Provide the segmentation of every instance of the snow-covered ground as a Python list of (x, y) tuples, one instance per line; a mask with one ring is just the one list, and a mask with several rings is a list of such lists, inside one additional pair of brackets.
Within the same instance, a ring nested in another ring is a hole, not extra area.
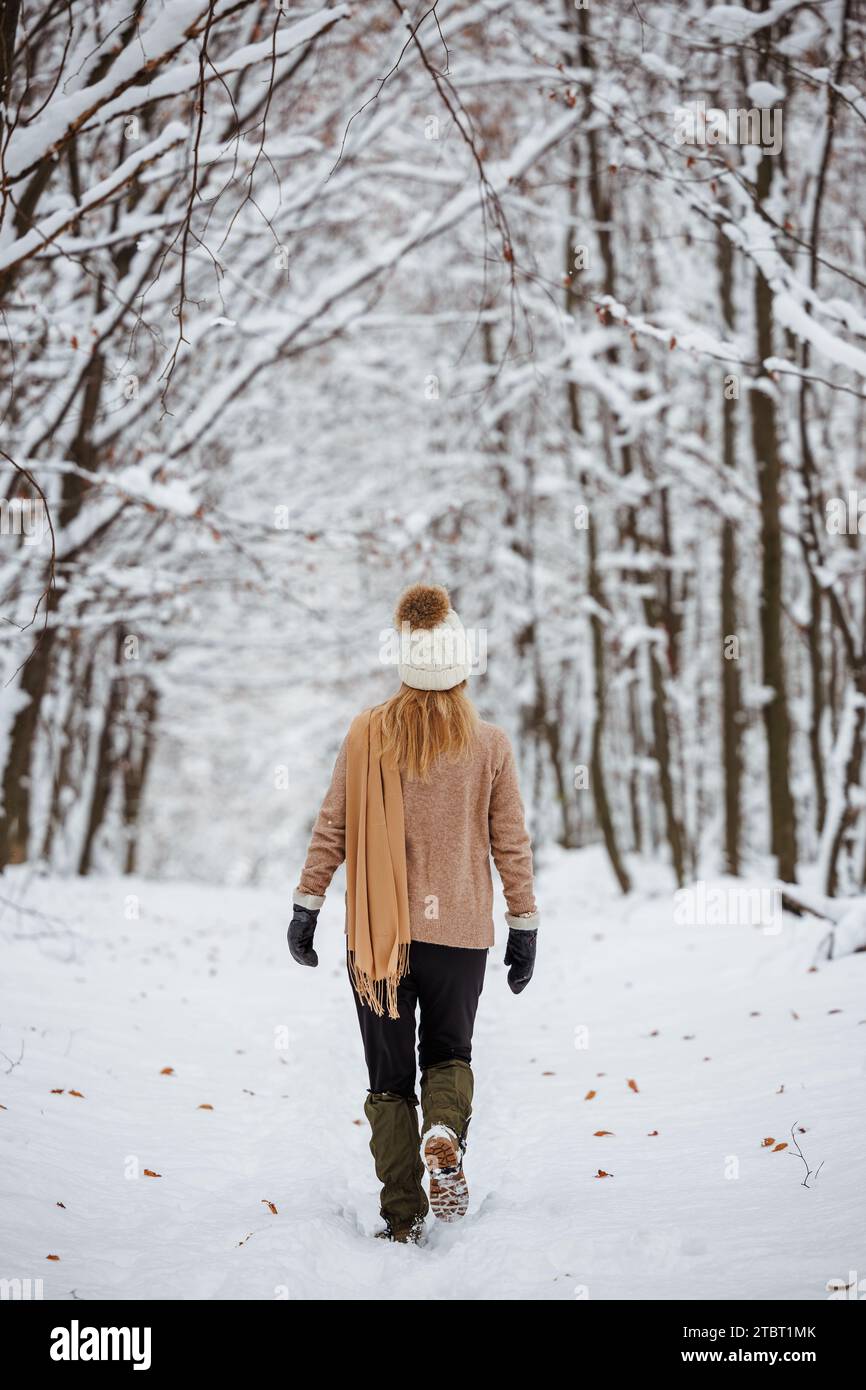
[[(342, 954), (341, 889), (335, 883), (319, 923), (317, 972), (294, 966), (284, 945), (289, 894), (130, 880), (40, 880), (18, 869), (0, 882), (3, 980), (0, 1038), (0, 1278), (43, 1279), (44, 1298), (454, 1299), (826, 1298), (828, 1281), (866, 1277), (863, 1116), (866, 1111), (866, 953), (809, 968), (823, 928), (812, 920), (785, 919), (783, 930), (677, 926), (664, 875), (644, 866), (642, 893), (619, 899), (599, 852), (551, 856), (538, 878), (544, 918), (537, 975), (520, 998), (507, 990), (500, 937), (490, 958), (475, 1036), (476, 1103), (466, 1163), (473, 1206), (459, 1226), (434, 1227), (425, 1248), (394, 1247), (369, 1238), (378, 1225), (377, 1192), (363, 1110), (366, 1076)], [(809, 1165), (821, 1172), (803, 1187), (804, 1165), (789, 1149), (794, 1124)]]

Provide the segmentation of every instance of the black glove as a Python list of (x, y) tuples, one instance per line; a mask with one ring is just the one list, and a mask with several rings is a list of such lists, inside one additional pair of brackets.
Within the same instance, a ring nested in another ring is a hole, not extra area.
[(293, 918), (288, 930), (288, 945), (292, 958), (299, 964), (314, 967), (318, 965), (318, 955), (312, 947), (319, 909), (310, 909), (293, 904)]
[(533, 930), (510, 928), (504, 963), (510, 967), (508, 974), (508, 984), (513, 994), (519, 994), (526, 986), (532, 978), (536, 956), (537, 928)]

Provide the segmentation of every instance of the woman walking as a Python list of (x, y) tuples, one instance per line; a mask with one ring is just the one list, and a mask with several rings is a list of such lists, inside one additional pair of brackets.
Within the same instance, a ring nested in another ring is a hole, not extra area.
[[(317, 818), (294, 901), (288, 944), (295, 962), (313, 967), (319, 962), (312, 944), (317, 918), (333, 874), (344, 858), (347, 866), (346, 921), (347, 961), (370, 1079), (365, 1111), (371, 1127), (371, 1149), (381, 1190), (382, 1239), (418, 1242), (428, 1209), (445, 1222), (461, 1218), (469, 1206), (463, 1163), (474, 1090), (470, 1048), (488, 951), (494, 942), (490, 853), (500, 874), (507, 905), (509, 986), (518, 995), (532, 977), (539, 920), (533, 890), (532, 859), (512, 749), (504, 731), (480, 719), (466, 692), (469, 664), (464, 631), (443, 587), (415, 584), (401, 596), (394, 621), (402, 637), (399, 663), (400, 689), (388, 701), (355, 717), (339, 752), (329, 789)], [(415, 1037), (417, 1007), (419, 1015), (421, 1138), (417, 1115)], [(429, 1173), (429, 1203), (421, 1181)]]

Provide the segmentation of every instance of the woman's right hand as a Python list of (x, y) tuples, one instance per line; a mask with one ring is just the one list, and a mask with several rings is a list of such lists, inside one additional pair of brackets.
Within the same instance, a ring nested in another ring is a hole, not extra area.
[(507, 978), (509, 987), (514, 994), (520, 994), (532, 978), (535, 962), (538, 931), (522, 929), (510, 928), (504, 963), (510, 967)]
[(310, 909), (294, 904), (293, 909), (293, 918), (288, 930), (288, 946), (293, 959), (299, 964), (314, 967), (318, 966), (318, 955), (312, 947), (319, 909)]

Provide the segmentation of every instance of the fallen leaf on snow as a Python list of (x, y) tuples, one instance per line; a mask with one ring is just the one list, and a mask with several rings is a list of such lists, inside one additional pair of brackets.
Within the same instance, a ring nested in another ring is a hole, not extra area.
[(788, 1145), (787, 1142), (781, 1142), (775, 1145), (772, 1152), (778, 1152), (787, 1149)]
[(152, 1170), (145, 1168), (143, 1171), (144, 1176), (155, 1178), (161, 1178), (162, 1175)]
[(659, 1132), (659, 1131), (655, 1130), (648, 1133), (647, 1137), (654, 1137), (658, 1136)]
[(594, 1131), (594, 1137), (601, 1137), (610, 1136), (615, 1137), (614, 1132), (602, 1130)]
[(74, 1089), (70, 1089), (69, 1094), (78, 1098), (85, 1098), (83, 1094), (79, 1091)]
[(58, 1254), (50, 1254), (46, 1256), (46, 1260), (52, 1261), (59, 1262), (60, 1258)]
[(586, 1101), (588, 1101), (596, 1097), (597, 1092), (595, 1090), (589, 1090), (583, 1099)]
[(599, 1178), (605, 1178), (611, 1176), (615, 1176), (611, 1173), (609, 1173), (604, 1170), (599, 1169), (594, 1177)]
[(165, 1067), (160, 1070), (160, 1075), (174, 1075), (174, 1067)]
[(214, 1108), (212, 1104), (206, 1103), (202, 1103), (196, 1108), (203, 1110), (213, 1111)]
[(767, 1148), (772, 1146), (775, 1142), (774, 1138), (768, 1137), (763, 1139), (761, 1143), (761, 1147)]
[(627, 1083), (629, 1088), (634, 1092), (638, 1093), (639, 1088), (635, 1080), (629, 1079)]
[(273, 1202), (266, 1199), (261, 1199), (263, 1204), (267, 1205), (272, 1214), (278, 1214), (277, 1208)]

